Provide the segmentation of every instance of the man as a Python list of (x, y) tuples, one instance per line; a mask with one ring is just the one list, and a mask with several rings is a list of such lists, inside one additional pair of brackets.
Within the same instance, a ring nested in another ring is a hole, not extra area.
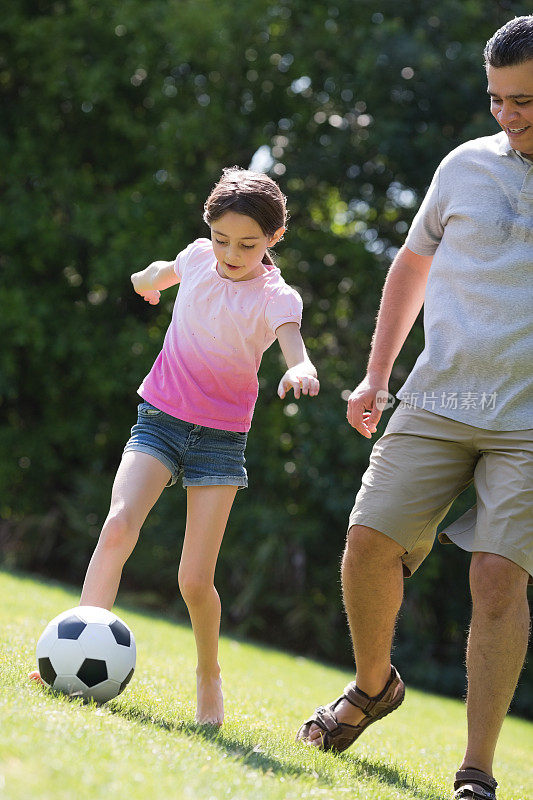
[(505, 24), (487, 43), (484, 54), (492, 113), (504, 132), (468, 142), (455, 150), (442, 161), (403, 246), (393, 262), (385, 284), (366, 376), (348, 399), (348, 422), (368, 439), (376, 431), (393, 364), (424, 302), (425, 347), (398, 396), (402, 401), (374, 449), (352, 512), (342, 567), (343, 593), (354, 649), (357, 676), (339, 699), (320, 709), (299, 729), (298, 738), (323, 749), (345, 750), (368, 725), (397, 708), (404, 698), (404, 683), (390, 662), (394, 625), (403, 597), (403, 576), (412, 574), (430, 551), (437, 527), (457, 495), (473, 481), (477, 492), (477, 505), (440, 536), (471, 552), (470, 580), (473, 608), (467, 648), (467, 748), (454, 785), (454, 799), (493, 800), (497, 784), (492, 773), (494, 749), (524, 662), (530, 628), (526, 589), (533, 571), (532, 486), (533, 409), (529, 371), (533, 340), (531, 325), (531, 268), (533, 264), (533, 16), (521, 16)]

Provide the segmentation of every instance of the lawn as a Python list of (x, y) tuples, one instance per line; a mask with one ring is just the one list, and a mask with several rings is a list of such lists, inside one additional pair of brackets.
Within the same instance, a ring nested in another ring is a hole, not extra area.
[[(64, 586), (0, 571), (0, 670), (3, 689), (0, 695), (0, 798), (7, 800), (146, 800), (299, 800), (303, 798), (359, 798), (367, 800), (445, 800), (451, 796), (451, 778), (461, 759), (465, 736), (464, 704), (409, 688), (401, 709), (369, 729), (354, 747), (337, 757), (294, 743), (294, 733), (312, 708), (337, 696), (351, 676), (347, 671), (226, 637), (220, 641), (227, 721), (219, 732), (194, 725), (194, 642), (189, 628), (159, 615), (119, 606), (114, 609), (133, 629), (138, 647), (137, 670), (122, 696), (100, 708), (56, 696), (27, 680), (27, 672), (35, 667), (34, 645), (47, 621), (60, 612), (78, 604), (78, 595)], [(511, 717), (506, 720), (498, 748), (494, 772), (500, 784), (497, 800), (530, 800), (533, 796), (533, 723)]]

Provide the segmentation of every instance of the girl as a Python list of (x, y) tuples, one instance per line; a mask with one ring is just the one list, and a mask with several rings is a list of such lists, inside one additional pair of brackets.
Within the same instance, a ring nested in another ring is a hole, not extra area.
[(235, 168), (226, 169), (205, 203), (204, 220), (211, 228), (211, 241), (201, 238), (193, 242), (172, 261), (157, 261), (131, 276), (134, 290), (151, 304), (158, 304), (161, 291), (179, 282), (180, 287), (163, 347), (152, 368), (138, 390), (143, 400), (114, 482), (110, 510), (86, 574), (80, 604), (111, 608), (115, 600), (123, 567), (135, 545), (143, 522), (165, 487), (174, 484), (181, 473), (187, 493), (187, 520), (177, 581), (191, 618), (197, 649), (197, 722), (221, 725), (224, 716), (218, 651), (220, 600), (214, 585), (215, 567), (226, 524), (237, 490), (247, 486), (244, 452), (258, 390), (257, 373), (263, 353), (277, 337), (288, 368), (277, 387), (281, 399), (292, 388), (297, 399), (302, 394), (317, 395), (320, 385), (300, 334), (302, 300), (285, 282), (267, 250), (283, 237), (287, 217), (285, 199), (276, 183), (265, 175)]

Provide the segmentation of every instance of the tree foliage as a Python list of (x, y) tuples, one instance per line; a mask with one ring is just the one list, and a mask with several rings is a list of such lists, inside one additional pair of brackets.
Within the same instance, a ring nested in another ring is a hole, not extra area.
[[(288, 196), (292, 222), (277, 257), (287, 280), (301, 291), (305, 304), (303, 334), (323, 384), (318, 399), (280, 402), (275, 393), (282, 365), (275, 346), (265, 356), (260, 374), (261, 392), (247, 452), (251, 488), (237, 497), (217, 572), (227, 629), (347, 664), (352, 658), (341, 605), (338, 567), (348, 514), (371, 448), (346, 425), (345, 398), (363, 376), (384, 275), (440, 159), (461, 141), (496, 131), (487, 109), (481, 48), (495, 29), (512, 16), (529, 11), (519, 2), (332, 0), (331, 4), (292, 0), (219, 3), (214, 0), (59, 2), (14, 0), (0, 20), (0, 85), (5, 108), (0, 138), (2, 169), (0, 368), (0, 531), (4, 563), (80, 581), (106, 513), (112, 477), (135, 415), (135, 391), (160, 348), (175, 293), (170, 289), (157, 309), (146, 305), (130, 291), (129, 275), (156, 258), (169, 258), (206, 230), (202, 222), (203, 201), (225, 165), (264, 164)], [(438, 548), (409, 583), (395, 658), (420, 684), (457, 693), (463, 690), (462, 654), (469, 609), (466, 556), (454, 548)], [(125, 570), (124, 585), (147, 602), (184, 609), (176, 594), (176, 569), (185, 515), (184, 492), (167, 490), (143, 529), (141, 541)], [(420, 327), (415, 327), (396, 365), (391, 389), (398, 389), (423, 345)], [(533, 687), (530, 673), (523, 681), (515, 706), (524, 713), (530, 707)]]

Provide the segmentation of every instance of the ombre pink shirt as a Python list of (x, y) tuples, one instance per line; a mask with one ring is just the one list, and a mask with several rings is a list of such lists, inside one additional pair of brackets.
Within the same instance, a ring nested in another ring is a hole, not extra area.
[(152, 368), (138, 390), (142, 398), (169, 415), (195, 424), (218, 429), (242, 432), (249, 430), (258, 392), (257, 375), (263, 353), (274, 341), (276, 328), (287, 322), (301, 323), (302, 301), (298, 293), (286, 284), (277, 267), (266, 265), (267, 272), (257, 278), (236, 282), (220, 276), (216, 269), (217, 263), (210, 240), (201, 238), (192, 243), (177, 256), (174, 267), (180, 283), (171, 321), (165, 337), (163, 347)]

